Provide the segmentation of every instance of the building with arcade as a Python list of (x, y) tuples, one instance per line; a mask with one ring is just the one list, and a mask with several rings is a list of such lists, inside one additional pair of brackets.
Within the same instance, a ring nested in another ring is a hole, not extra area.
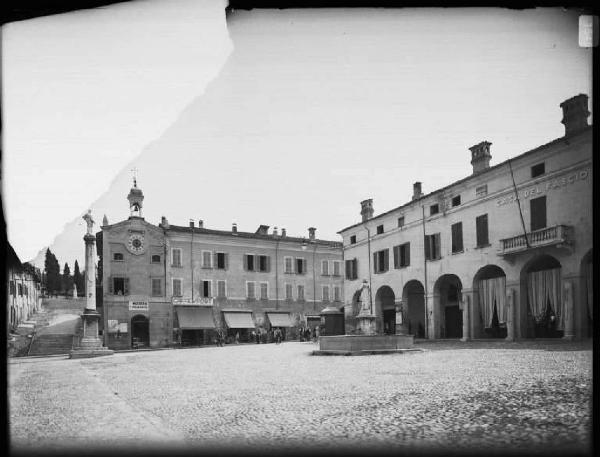
[(188, 226), (171, 225), (164, 216), (158, 226), (148, 222), (142, 216), (144, 195), (135, 180), (128, 196), (130, 214), (128, 218), (111, 225), (105, 216), (96, 240), (99, 259), (99, 277), (104, 344), (113, 349), (147, 346), (162, 347), (174, 344), (204, 344), (212, 342), (218, 330), (222, 330), (232, 339), (248, 340), (252, 331), (265, 333), (274, 328), (280, 328), (288, 338), (295, 337), (297, 329), (321, 323), (319, 314), (324, 307), (343, 307), (343, 270), (341, 242), (316, 239), (315, 227), (309, 228), (306, 237), (288, 236), (285, 229), (269, 231), (269, 226), (262, 225), (254, 232), (239, 231), (235, 222), (230, 230), (205, 229), (203, 221), (190, 222)]
[(472, 174), (443, 188), (423, 195), (421, 182), (414, 183), (412, 201), (375, 216), (371, 199), (361, 202), (362, 221), (341, 230), (345, 263), (344, 301), (347, 321), (351, 326), (363, 280), (369, 282), (378, 330), (383, 333), (401, 331), (428, 339), (497, 337), (510, 339), (555, 337), (569, 339), (590, 337), (592, 325), (593, 287), (592, 248), (593, 242), (592, 199), (592, 128), (588, 124), (588, 96), (580, 94), (562, 103), (564, 136), (491, 167), (491, 142), (483, 141), (470, 148)]

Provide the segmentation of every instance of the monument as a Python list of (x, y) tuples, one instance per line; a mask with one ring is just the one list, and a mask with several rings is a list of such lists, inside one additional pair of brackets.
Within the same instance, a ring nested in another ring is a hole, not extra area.
[(376, 354), (399, 353), (422, 350), (413, 348), (414, 336), (405, 334), (398, 325), (396, 334), (378, 334), (376, 325), (377, 317), (373, 311), (373, 306), (369, 284), (367, 280), (363, 280), (362, 287), (356, 305), (360, 306), (360, 310), (357, 316), (357, 334), (347, 335), (325, 336), (319, 337), (319, 350), (313, 351), (313, 355), (363, 355)]
[(101, 317), (96, 308), (96, 283), (95, 278), (96, 274), (95, 257), (95, 237), (92, 232), (94, 223), (90, 210), (83, 217), (87, 225), (87, 232), (84, 236), (85, 248), (85, 262), (86, 306), (82, 314), (83, 328), (83, 334), (78, 347), (74, 348), (70, 353), (70, 358), (81, 358), (111, 355), (114, 351), (102, 346), (102, 342), (98, 335), (98, 325)]

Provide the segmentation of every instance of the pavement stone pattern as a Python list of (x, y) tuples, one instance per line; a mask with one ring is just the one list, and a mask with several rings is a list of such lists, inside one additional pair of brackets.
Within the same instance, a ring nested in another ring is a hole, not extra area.
[(264, 451), (288, 449), (394, 449), (419, 452), (429, 450), (545, 453), (550, 450), (566, 455), (591, 455), (592, 343), (588, 342), (493, 342), (423, 341), (416, 344), (423, 352), (353, 357), (309, 355), (319, 346), (309, 342), (288, 342), (278, 345), (237, 345), (176, 350), (125, 352), (102, 358), (71, 360), (60, 357), (10, 359), (8, 367), (9, 381), (9, 425), (12, 450), (25, 453), (41, 448), (58, 452), (81, 449), (85, 444), (95, 449), (157, 450), (222, 449), (232, 448)]

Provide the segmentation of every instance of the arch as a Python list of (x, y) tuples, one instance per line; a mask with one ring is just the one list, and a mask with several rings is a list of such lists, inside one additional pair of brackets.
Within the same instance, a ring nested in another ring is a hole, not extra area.
[(395, 294), (390, 286), (384, 285), (379, 288), (375, 296), (375, 310), (377, 330), (378, 333), (395, 334), (396, 320)]
[(132, 346), (134, 347), (149, 346), (150, 341), (149, 334), (149, 320), (147, 316), (140, 314), (136, 314), (131, 319), (131, 330)]
[(411, 334), (418, 338), (425, 338), (425, 292), (423, 284), (418, 280), (410, 280), (403, 286), (402, 301), (403, 313), (406, 320), (406, 326), (409, 334)]
[(593, 251), (591, 248), (583, 257), (580, 265), (581, 287), (581, 304), (583, 329), (582, 336), (591, 338), (593, 333), (593, 282)]
[(525, 337), (530, 338), (558, 338), (564, 335), (564, 315), (562, 303), (562, 294), (561, 263), (554, 257), (548, 254), (540, 254), (533, 257), (526, 262), (521, 270), (520, 277), (521, 301), (522, 305), (520, 314), (520, 318), (525, 328)]
[(462, 283), (459, 277), (454, 274), (444, 274), (437, 279), (434, 286), (433, 336), (440, 338), (462, 338), (462, 313), (459, 305), (462, 289)]
[(508, 313), (506, 305), (506, 274), (502, 268), (493, 264), (488, 264), (479, 269), (473, 277), (473, 312), (478, 314), (479, 318), (474, 320), (474, 332), (478, 337), (497, 338), (505, 338), (507, 335), (507, 327)]

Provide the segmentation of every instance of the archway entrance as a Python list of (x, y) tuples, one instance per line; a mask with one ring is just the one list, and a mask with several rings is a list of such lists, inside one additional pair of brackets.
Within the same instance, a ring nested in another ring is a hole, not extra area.
[(440, 319), (436, 319), (439, 323), (439, 332), (440, 338), (462, 338), (462, 313), (459, 307), (459, 299), (462, 288), (461, 280), (455, 275), (451, 274), (447, 274), (440, 277), (436, 282), (434, 288), (434, 295), (437, 302), (436, 310)]
[(378, 333), (395, 334), (396, 322), (395, 295), (392, 289), (388, 286), (381, 286), (376, 293), (375, 301), (377, 321), (377, 329)]
[(481, 317), (482, 327), (478, 333), (480, 337), (497, 338), (505, 338), (507, 335), (507, 321), (506, 292), (506, 276), (502, 268), (495, 265), (488, 265), (481, 268), (476, 274), (473, 281), (474, 299), (475, 300), (474, 307), (478, 309)]
[(413, 335), (418, 338), (425, 338), (425, 313), (424, 292), (424, 288), (421, 282), (417, 280), (411, 280), (404, 285), (402, 297), (404, 312), (408, 333)]
[(562, 289), (561, 270), (561, 264), (557, 259), (549, 255), (540, 255), (533, 259), (524, 266), (521, 275), (522, 288), (527, 301), (527, 326), (526, 335), (530, 338), (561, 338), (564, 333), (564, 314), (561, 293)]
[(584, 257), (581, 263), (582, 291), (582, 301), (583, 327), (583, 333), (586, 337), (591, 338), (593, 334), (593, 264), (592, 249)]
[(132, 347), (136, 348), (139, 347), (148, 347), (150, 342), (149, 333), (149, 320), (146, 316), (142, 315), (134, 315), (131, 320), (131, 327)]

